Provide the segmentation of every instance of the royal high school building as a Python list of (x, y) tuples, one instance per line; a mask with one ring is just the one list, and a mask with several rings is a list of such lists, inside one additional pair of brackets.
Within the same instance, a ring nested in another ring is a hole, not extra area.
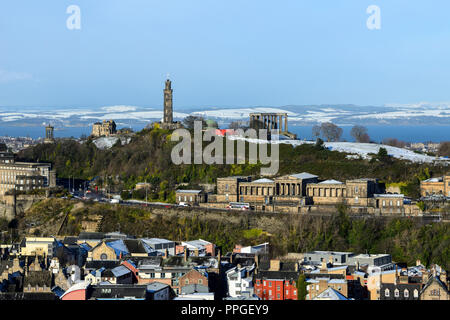
[(333, 180), (320, 181), (318, 176), (304, 172), (297, 174), (291, 174), (270, 179), (266, 178), (255, 180), (248, 176), (234, 176), (217, 179), (217, 194), (209, 195), (207, 203), (201, 203), (200, 206), (219, 208), (226, 208), (230, 202), (236, 202), (249, 203), (253, 210), (262, 211), (296, 213), (304, 213), (329, 209), (335, 211), (336, 205), (343, 204), (349, 206), (352, 212), (358, 213), (413, 215), (419, 213), (419, 209), (401, 194), (385, 194), (383, 185), (379, 183), (377, 179), (368, 178), (348, 180), (344, 182)]

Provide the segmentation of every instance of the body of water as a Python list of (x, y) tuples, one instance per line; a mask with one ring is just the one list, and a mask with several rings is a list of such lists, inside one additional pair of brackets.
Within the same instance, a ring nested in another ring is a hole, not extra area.
[[(450, 125), (446, 126), (366, 126), (369, 135), (372, 141), (379, 142), (386, 138), (394, 138), (408, 142), (426, 142), (431, 141), (435, 142), (450, 141)], [(23, 137), (30, 137), (36, 139), (45, 136), (45, 128), (38, 126), (21, 127), (17, 126), (0, 126), (0, 136)], [(82, 135), (89, 135), (91, 132), (91, 127), (77, 127), (55, 128), (54, 137), (73, 137), (78, 138)], [(303, 139), (312, 140), (312, 126), (301, 126), (289, 125), (289, 131), (296, 133), (299, 139)], [(350, 134), (352, 126), (342, 126), (343, 132), (341, 140), (354, 141)], [(137, 131), (142, 129), (145, 126), (141, 124), (137, 126), (132, 126), (133, 130)]]
[[(409, 142), (427, 142), (431, 141), (433, 142), (450, 141), (450, 125), (446, 126), (366, 126), (369, 135), (372, 141), (379, 142), (386, 138), (395, 138), (402, 141)], [(312, 140), (312, 126), (295, 126), (291, 125), (288, 130), (298, 135), (298, 139), (303, 139)], [(354, 141), (354, 138), (349, 134), (353, 126), (341, 126), (343, 132), (341, 140)]]

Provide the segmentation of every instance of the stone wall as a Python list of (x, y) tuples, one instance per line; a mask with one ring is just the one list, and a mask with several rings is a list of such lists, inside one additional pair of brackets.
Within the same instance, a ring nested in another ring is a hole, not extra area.
[(44, 196), (34, 195), (18, 195), (14, 197), (13, 195), (4, 195), (0, 197), (0, 218), (4, 218), (10, 220), (12, 220), (15, 216), (23, 213), (31, 207), (35, 203), (46, 198)]

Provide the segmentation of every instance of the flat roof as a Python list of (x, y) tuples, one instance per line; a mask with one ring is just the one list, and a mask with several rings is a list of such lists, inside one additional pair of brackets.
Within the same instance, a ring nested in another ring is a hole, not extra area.
[(169, 240), (161, 238), (142, 238), (141, 240), (147, 243), (152, 244), (169, 243), (174, 243), (174, 241)]
[(184, 190), (180, 189), (175, 191), (177, 192), (175, 193), (199, 193), (203, 191), (201, 190)]

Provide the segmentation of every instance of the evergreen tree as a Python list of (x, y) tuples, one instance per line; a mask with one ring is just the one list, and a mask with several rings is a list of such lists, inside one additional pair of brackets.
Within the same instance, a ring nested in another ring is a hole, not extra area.
[(301, 274), (298, 279), (297, 282), (297, 294), (298, 300), (305, 300), (308, 292), (307, 291), (307, 287), (306, 276), (303, 274)]

